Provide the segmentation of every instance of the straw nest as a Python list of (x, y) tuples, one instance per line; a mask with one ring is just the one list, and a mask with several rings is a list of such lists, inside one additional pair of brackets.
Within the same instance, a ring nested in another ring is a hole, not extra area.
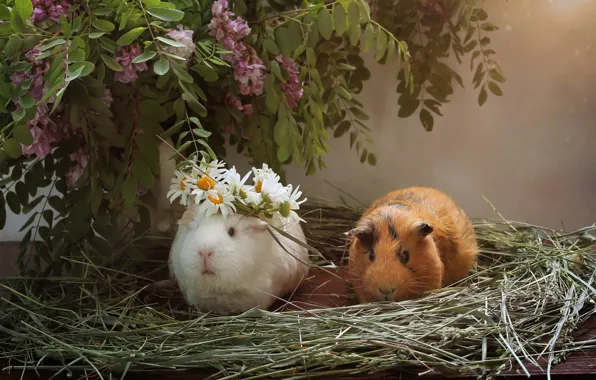
[[(199, 313), (169, 299), (158, 299), (147, 295), (147, 287), (163, 274), (166, 267), (163, 257), (149, 256), (143, 260), (120, 257), (113, 263), (98, 265), (99, 259), (81, 252), (67, 259), (83, 268), (78, 276), (45, 279), (11, 278), (0, 281), (2, 300), (0, 307), (0, 356), (12, 371), (43, 369), (69, 374), (75, 372), (106, 378), (111, 375), (124, 376), (131, 371), (165, 369), (180, 370), (194, 368), (208, 370), (214, 378), (300, 378), (342, 374), (373, 373), (398, 368), (422, 372), (433, 370), (448, 374), (465, 372), (488, 377), (516, 364), (522, 373), (537, 365), (547, 371), (573, 351), (593, 349), (596, 342), (572, 340), (572, 331), (594, 313), (596, 256), (590, 227), (564, 234), (549, 229), (501, 220), (475, 221), (482, 252), (478, 268), (464, 281), (415, 301), (358, 305), (345, 307), (279, 312), (252, 310), (237, 316), (224, 317)], [(309, 243), (326, 258), (318, 261), (320, 265), (338, 264), (346, 257), (343, 235), (357, 219), (359, 211), (345, 206), (311, 203), (306, 208)]]

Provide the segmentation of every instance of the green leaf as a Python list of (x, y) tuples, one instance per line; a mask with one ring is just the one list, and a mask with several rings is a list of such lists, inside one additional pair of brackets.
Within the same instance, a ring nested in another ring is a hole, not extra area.
[(307, 62), (310, 67), (315, 67), (316, 65), (316, 54), (313, 48), (309, 47), (306, 50), (306, 52)]
[(139, 150), (145, 157), (150, 158), (156, 157), (160, 154), (154, 137), (148, 134), (138, 134), (135, 140), (137, 146), (138, 146)]
[(323, 7), (318, 13), (317, 20), (317, 24), (319, 33), (324, 39), (329, 40), (332, 34), (333, 30), (333, 23), (331, 15), (327, 8)]
[(67, 211), (65, 206), (61, 198), (56, 195), (55, 195), (48, 197), (48, 204), (57, 212), (61, 215), (63, 216), (65, 215)]
[(18, 158), (21, 156), (22, 152), (22, 148), (19, 142), (14, 138), (9, 138), (4, 142), (3, 147), (4, 151), (11, 157), (14, 158)]
[(279, 47), (282, 55), (290, 57), (292, 53), (292, 46), (290, 34), (288, 29), (282, 26), (275, 28), (274, 34), (276, 43)]
[(292, 151), (288, 148), (289, 144), (287, 145), (283, 145), (278, 147), (277, 150), (277, 158), (281, 163), (286, 162), (292, 155)]
[(478, 104), (481, 106), (485, 103), (488, 97), (488, 94), (485, 88), (486, 87), (482, 87), (478, 97)]
[(115, 25), (111, 22), (106, 20), (98, 19), (97, 19), (91, 23), (97, 29), (104, 32), (111, 32), (115, 29)]
[(406, 118), (412, 115), (420, 105), (420, 100), (416, 99), (412, 99), (404, 102), (401, 106), (398, 112), (398, 117), (402, 118)]
[(362, 152), (360, 158), (360, 163), (364, 163), (366, 161), (368, 154), (368, 150), (365, 148)]
[(494, 68), (495, 69), (491, 69), (489, 72), (490, 77), (494, 80), (501, 83), (505, 83), (506, 81), (506, 80), (503, 75), (498, 69)]
[(164, 75), (169, 71), (170, 65), (168, 60), (164, 58), (162, 58), (156, 62), (155, 63), (153, 67), (155, 74), (159, 75), (160, 76)]
[(185, 47), (186, 45), (178, 41), (163, 37), (159, 36), (160, 37), (156, 37), (156, 39), (168, 45), (175, 47)]
[(376, 155), (372, 154), (374, 153), (369, 153), (368, 156), (368, 161), (369, 165), (374, 166), (377, 164), (377, 160)]
[(346, 12), (344, 8), (341, 4), (336, 4), (333, 8), (333, 15), (334, 27), (336, 31), (339, 35), (343, 35), (347, 28)]
[(496, 82), (491, 81), (488, 83), (488, 87), (491, 92), (495, 95), (498, 96), (502, 96), (503, 94), (502, 90), (501, 89)]
[(68, 63), (75, 63), (84, 61), (85, 57), (85, 51), (82, 49), (75, 49), (71, 51), (70, 51), (68, 55)]
[(134, 176), (138, 181), (144, 188), (152, 188), (154, 184), (154, 177), (149, 167), (141, 160), (137, 156), (137, 159), (133, 163), (131, 169)]
[(350, 24), (349, 31), (349, 39), (352, 46), (357, 46), (360, 41), (361, 33), (362, 33), (360, 24), (356, 23), (354, 24)]
[(283, 76), (281, 72), (281, 69), (277, 61), (273, 60), (270, 63), (271, 71), (279, 81), (285, 83), (286, 81)]
[(28, 126), (25, 124), (18, 124), (13, 131), (13, 137), (20, 143), (25, 146), (29, 146), (34, 143), (33, 142), (33, 137), (30, 131)]
[[(89, 38), (93, 39), (97, 39), (103, 36), (107, 32), (92, 32), (89, 34)], [(123, 46), (122, 44), (121, 46)]]
[(4, 47), (4, 54), (8, 57), (10, 57), (20, 51), (23, 43), (23, 39), (19, 36), (17, 35), (13, 35), (9, 40)]
[(290, 132), (290, 124), (289, 120), (285, 118), (280, 118), (277, 122), (274, 127), (274, 134), (273, 132), (275, 142), (279, 147), (289, 145), (287, 143), (291, 135)]
[(364, 52), (367, 52), (372, 46), (375, 40), (375, 30), (372, 24), (368, 23), (365, 29), (364, 44)]
[(333, 136), (336, 138), (338, 138), (345, 134), (350, 129), (351, 125), (350, 121), (346, 120), (345, 120), (340, 123), (339, 124), (336, 128)]
[(357, 119), (362, 120), (367, 120), (370, 118), (362, 109), (355, 107), (351, 107), (349, 110)]
[(15, 185), (15, 191), (17, 195), (22, 206), (24, 206), (28, 204), (29, 200), (29, 194), (27, 188), (27, 187), (24, 183), (19, 181)]
[(12, 30), (16, 32), (17, 33), (22, 33), (24, 24), (23, 21), (16, 11), (11, 13), (10, 25), (11, 25)]
[(308, 28), (308, 33), (306, 41), (308, 46), (312, 47), (316, 47), (319, 41), (319, 32), (318, 27), (316, 22), (309, 12), (304, 18), (304, 23)]
[(6, 202), (8, 205), (11, 211), (15, 214), (20, 214), (21, 210), (21, 204), (19, 199), (16, 193), (12, 191), (7, 193), (6, 196)]
[(66, 40), (62, 39), (55, 39), (46, 44), (43, 44), (39, 49), (41, 52), (46, 51), (56, 46), (62, 45), (66, 43)]
[[(11, 15), (10, 10), (4, 5), (0, 5), (0, 20), (5, 21), (10, 21)], [(0, 228), (1, 230), (1, 226)]]
[(182, 97), (192, 110), (196, 112), (198, 115), (203, 117), (207, 115), (207, 111), (205, 107), (195, 98), (191, 96), (187, 93), (182, 93)]
[(150, 60), (154, 57), (155, 57), (157, 53), (154, 51), (145, 51), (144, 53), (136, 57), (132, 60), (132, 63), (142, 63)]
[(123, 35), (116, 41), (119, 46), (127, 46), (129, 45), (141, 35), (146, 29), (145, 27), (139, 27), (132, 29)]
[(101, 54), (101, 58), (105, 65), (112, 70), (118, 72), (122, 71), (123, 69), (119, 63), (113, 58), (104, 54)]
[(124, 202), (128, 204), (132, 204), (136, 198), (138, 183), (137, 179), (133, 176), (129, 176), (126, 181), (125, 180), (122, 190)]
[(347, 12), (347, 16), (350, 26), (355, 25), (360, 25), (360, 11), (358, 6), (356, 2), (352, 1), (348, 7)]
[(33, 13), (33, 8), (32, 1), (30, 0), (16, 0), (15, 2), (14, 11), (15, 9), (17, 15), (22, 19), (20, 20), (27, 20), (31, 18)]
[(420, 120), (425, 130), (430, 132), (433, 128), (434, 123), (434, 119), (431, 113), (426, 109), (422, 108), (419, 115)]
[(147, 13), (153, 16), (164, 21), (181, 21), (184, 16), (184, 12), (176, 9), (159, 7), (153, 7), (147, 9)]
[(53, 217), (53, 211), (49, 209), (47, 209), (43, 211), (42, 216), (43, 218), (50, 227), (52, 227), (54, 215)]
[(383, 57), (387, 49), (388, 36), (387, 35), (383, 30), (379, 28), (378, 31), (376, 39), (376, 48), (375, 57), (377, 62), (381, 60)]
[(19, 100), (20, 105), (25, 109), (28, 109), (34, 106), (35, 104), (35, 99), (34, 99), (32, 94), (30, 93), (27, 94), (21, 98)]
[(267, 38), (263, 43), (264, 48), (270, 53), (276, 55), (280, 54), (280, 50), (273, 39)]

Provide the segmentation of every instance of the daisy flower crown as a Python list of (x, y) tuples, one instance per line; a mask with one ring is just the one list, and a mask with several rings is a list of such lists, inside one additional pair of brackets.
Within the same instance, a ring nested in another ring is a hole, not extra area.
[[(227, 169), (223, 161), (213, 160), (208, 163), (204, 157), (198, 164), (192, 160), (186, 160), (179, 164), (172, 180), (170, 190), (166, 195), (171, 204), (178, 198), (181, 205), (186, 206), (194, 202), (198, 205), (197, 211), (200, 216), (208, 217), (214, 214), (221, 213), (224, 217), (236, 213), (252, 216), (258, 216), (273, 224), (286, 228), (299, 221), (303, 221), (296, 212), (307, 198), (301, 199), (302, 194), (298, 186), (294, 189), (290, 183), (286, 187), (280, 183), (280, 177), (265, 164), (259, 169), (253, 168), (242, 178), (235, 168)], [(246, 184), (251, 174), (253, 174), (252, 184)]]

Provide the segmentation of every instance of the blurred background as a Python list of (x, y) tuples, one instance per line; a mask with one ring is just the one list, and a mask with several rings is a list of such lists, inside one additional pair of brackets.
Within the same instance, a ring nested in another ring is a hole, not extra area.
[[(443, 117), (436, 118), (433, 132), (425, 132), (416, 114), (407, 120), (397, 118), (396, 70), (377, 64), (371, 56), (364, 57), (373, 74), (360, 97), (371, 117), (367, 124), (373, 129), (374, 152), (379, 160), (375, 167), (361, 164), (355, 151), (349, 150), (349, 136), (331, 140), (332, 154), (326, 157), (329, 168), (311, 177), (304, 177), (302, 168), (288, 167), (288, 180), (304, 189), (309, 197), (319, 196), (338, 201), (338, 192), (327, 181), (366, 203), (395, 188), (416, 185), (434, 186), (448, 193), (473, 217), (497, 217), (481, 196), (488, 198), (506, 218), (554, 228), (572, 229), (591, 224), (596, 220), (596, 92), (596, 0), (493, 0), (487, 2), (490, 20), (500, 27), (500, 31), (492, 33), (493, 47), (498, 53), (497, 59), (508, 81), (500, 87), (505, 91), (502, 98), (491, 96), (482, 108), (478, 106), (468, 60), (458, 69), (467, 89), (456, 88), (451, 103), (443, 108)], [(1, 243), (20, 240), (23, 234), (17, 231), (29, 216), (9, 214), (7, 226), (0, 234), (0, 272), (6, 272), (13, 258)], [(243, 170), (249, 170), (243, 158), (230, 153), (228, 162)]]

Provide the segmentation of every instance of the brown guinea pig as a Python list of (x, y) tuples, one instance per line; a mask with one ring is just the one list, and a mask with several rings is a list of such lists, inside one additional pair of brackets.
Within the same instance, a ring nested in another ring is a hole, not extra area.
[(473, 226), (464, 211), (458, 207), (450, 197), (436, 189), (424, 187), (412, 187), (394, 191), (375, 201), (365, 212), (355, 227), (348, 234), (352, 239), (349, 252), (349, 270), (353, 288), (360, 302), (387, 301), (399, 301), (421, 297), (425, 291), (442, 288), (464, 278), (475, 264), (479, 251)]

